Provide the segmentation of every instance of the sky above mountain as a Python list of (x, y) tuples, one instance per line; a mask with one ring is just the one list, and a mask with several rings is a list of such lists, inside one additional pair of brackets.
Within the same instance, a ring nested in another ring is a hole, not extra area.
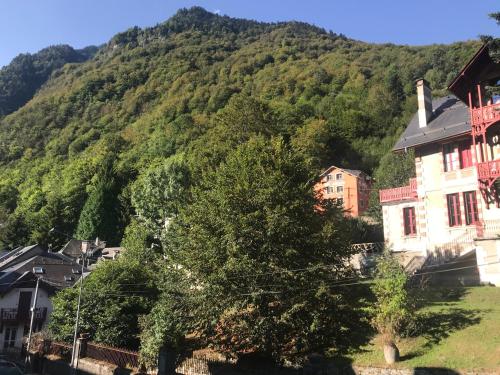
[(181, 7), (201, 6), (209, 11), (233, 17), (252, 19), (268, 22), (296, 20), (311, 23), (358, 40), (380, 43), (385, 42), (415, 45), (452, 42), (477, 38), (479, 34), (499, 35), (500, 29), (493, 21), (488, 19), (487, 14), (500, 9), (498, 0), (484, 0), (473, 2), (462, 0), (426, 0), (412, 1), (390, 0), (359, 0), (355, 1), (323, 0), (255, 0), (249, 1), (219, 0), (27, 0), (0, 0), (0, 66), (7, 65), (18, 53), (35, 52), (47, 46), (57, 44), (69, 44), (76, 48), (105, 43), (115, 34), (133, 26), (152, 26), (167, 19)]

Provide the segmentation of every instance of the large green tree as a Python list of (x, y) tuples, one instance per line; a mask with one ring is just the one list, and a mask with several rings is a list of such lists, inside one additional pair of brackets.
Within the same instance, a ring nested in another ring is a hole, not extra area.
[[(144, 263), (132, 258), (125, 256), (115, 261), (100, 263), (92, 273), (84, 279), (82, 296), (81, 300), (80, 331), (90, 335), (91, 340), (118, 347), (139, 348), (139, 320), (140, 316), (149, 312), (157, 298), (157, 290), (151, 268), (144, 267)], [(75, 286), (60, 291), (52, 298), (53, 308), (49, 323), (49, 329), (54, 339), (70, 342), (73, 336), (79, 288), (79, 282)]]
[(181, 206), (188, 203), (189, 171), (184, 161), (181, 157), (171, 157), (159, 165), (151, 167), (137, 179), (132, 188), (131, 202), (134, 207), (142, 222), (146, 224), (154, 231), (158, 233), (178, 212)]
[(203, 334), (215, 347), (234, 355), (245, 352), (260, 352), (276, 359), (290, 358), (314, 351), (334, 347), (342, 335), (342, 317), (346, 302), (340, 290), (329, 284), (346, 275), (345, 263), (350, 254), (349, 240), (350, 236), (341, 209), (329, 206), (320, 207), (313, 194), (313, 175), (302, 158), (281, 138), (267, 139), (258, 135), (236, 148), (221, 165), (218, 170), (205, 173), (193, 191), (193, 203), (183, 209), (165, 234), (163, 241), (168, 261), (185, 271), (184, 276), (192, 287), (186, 292), (192, 302), (192, 329)]

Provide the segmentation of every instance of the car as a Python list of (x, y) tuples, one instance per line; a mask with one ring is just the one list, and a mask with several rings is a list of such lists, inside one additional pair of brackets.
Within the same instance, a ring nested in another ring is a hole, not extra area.
[(0, 359), (0, 375), (22, 375), (23, 371), (13, 362), (2, 359)]

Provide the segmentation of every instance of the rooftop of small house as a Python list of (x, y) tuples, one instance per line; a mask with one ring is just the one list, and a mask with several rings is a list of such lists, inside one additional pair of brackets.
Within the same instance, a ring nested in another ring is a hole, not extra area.
[(422, 145), (452, 138), (465, 134), (470, 133), (471, 129), (469, 111), (467, 106), (454, 95), (449, 95), (445, 97), (434, 99), (432, 103), (433, 112), (428, 124), (424, 127), (420, 127), (418, 113), (414, 115), (407, 127), (393, 148), (394, 152)]
[[(72, 285), (82, 276), (81, 266), (73, 259), (63, 254), (59, 253), (50, 252), (37, 245), (16, 249), (4, 256), (4, 262), (1, 262), (0, 271), (0, 294), (4, 293), (19, 284), (19, 280), (23, 280), (24, 285), (31, 285), (38, 276), (45, 284), (55, 290), (64, 288)], [(85, 267), (83, 271), (84, 277), (88, 271)]]

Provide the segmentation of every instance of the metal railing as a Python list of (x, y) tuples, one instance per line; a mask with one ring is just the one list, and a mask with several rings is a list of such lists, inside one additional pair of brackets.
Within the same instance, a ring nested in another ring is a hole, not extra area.
[(479, 163), (477, 165), (477, 170), (479, 179), (497, 178), (500, 177), (500, 160), (492, 160), (494, 161), (490, 161)]
[(417, 198), (417, 183), (416, 178), (409, 179), (409, 185), (406, 186), (387, 189), (380, 190), (379, 195), (380, 203), (392, 202), (394, 201), (411, 200)]
[[(0, 311), (0, 320), (3, 321), (19, 321), (21, 320), (19, 316), (19, 310), (16, 308), (2, 308)], [(35, 309), (35, 314), (34, 319), (37, 320), (45, 320), (47, 315), (47, 308), (45, 307), (40, 307)], [(29, 315), (27, 315), (27, 319), (29, 319)]]
[(352, 244), (351, 246), (352, 250), (356, 251), (356, 253), (362, 253), (366, 255), (382, 254), (385, 245), (384, 242), (373, 242), (371, 243), (362, 243)]
[(475, 108), (471, 109), (471, 117), (473, 126), (478, 126), (484, 124), (493, 123), (500, 120), (500, 103), (495, 103), (497, 104), (486, 105), (479, 108)]
[(116, 348), (100, 344), (92, 343), (88, 343), (85, 356), (91, 358), (101, 361), (113, 364), (119, 367), (124, 368), (128, 368), (130, 369), (139, 367), (139, 356), (137, 352), (132, 351), (124, 349)]

